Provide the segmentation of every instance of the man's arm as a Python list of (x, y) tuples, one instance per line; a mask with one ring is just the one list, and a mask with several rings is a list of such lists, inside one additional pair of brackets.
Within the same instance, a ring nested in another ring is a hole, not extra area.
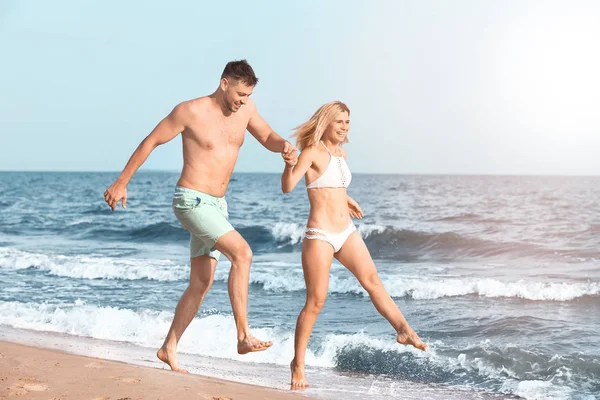
[(186, 103), (181, 103), (173, 109), (173, 111), (158, 124), (153, 130), (138, 146), (130, 158), (121, 174), (117, 179), (104, 193), (105, 200), (110, 207), (114, 211), (118, 202), (122, 199), (122, 207), (126, 207), (127, 192), (126, 187), (136, 171), (146, 160), (151, 152), (158, 146), (170, 141), (185, 129), (185, 121), (187, 120), (188, 106)]
[(250, 109), (251, 116), (248, 123), (247, 129), (264, 147), (273, 152), (281, 152), (284, 156), (284, 160), (296, 160), (297, 158), (296, 148), (291, 143), (279, 136), (259, 114), (253, 101), (249, 100), (248, 106)]

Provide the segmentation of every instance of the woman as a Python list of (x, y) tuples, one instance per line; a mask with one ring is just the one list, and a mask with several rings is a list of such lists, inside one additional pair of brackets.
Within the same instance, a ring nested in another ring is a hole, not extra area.
[(410, 345), (425, 351), (427, 347), (408, 324), (401, 312), (383, 286), (366, 245), (352, 222), (351, 217), (362, 218), (362, 211), (356, 202), (347, 195), (346, 189), (351, 181), (351, 174), (345, 160), (347, 155), (341, 145), (348, 142), (347, 136), (350, 124), (348, 107), (343, 102), (335, 101), (326, 104), (319, 108), (309, 121), (296, 128), (297, 147), (302, 151), (295, 165), (293, 161), (287, 162), (282, 176), (282, 191), (289, 194), (304, 175), (310, 204), (310, 212), (302, 242), (302, 262), (306, 286), (306, 302), (297, 320), (295, 335), (295, 356), (290, 365), (292, 375), (291, 384), (293, 389), (300, 389), (308, 386), (304, 376), (305, 354), (311, 332), (317, 317), (323, 306), (327, 295), (330, 268), (334, 257), (354, 274), (381, 315), (385, 317), (396, 331), (398, 343)]

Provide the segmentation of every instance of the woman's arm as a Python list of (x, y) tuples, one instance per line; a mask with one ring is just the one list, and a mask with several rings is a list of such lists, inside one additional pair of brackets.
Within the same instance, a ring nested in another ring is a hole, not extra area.
[(285, 165), (281, 180), (282, 188), (283, 193), (290, 193), (312, 165), (313, 161), (314, 152), (311, 148), (307, 148), (302, 152), (298, 158), (298, 162), (293, 166), (287, 163)]
[(364, 215), (362, 210), (356, 201), (354, 200), (349, 196), (347, 196), (347, 200), (349, 211), (350, 216), (353, 218), (362, 219)]
[[(357, 202), (348, 195), (347, 196), (347, 202), (351, 218), (362, 219), (364, 215), (364, 214)], [(341, 149), (342, 155), (346, 160), (347, 158), (347, 153), (346, 149), (342, 148)]]

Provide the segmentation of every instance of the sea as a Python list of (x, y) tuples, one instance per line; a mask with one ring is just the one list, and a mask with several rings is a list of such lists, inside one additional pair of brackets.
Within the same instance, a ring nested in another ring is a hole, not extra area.
[[(426, 353), (396, 343), (394, 330), (378, 312), (354, 276), (335, 260), (331, 270), (328, 299), (311, 335), (307, 357), (307, 377), (313, 385), (302, 394), (316, 399), (600, 399), (600, 177), (383, 175), (355, 174), (348, 190), (364, 211), (365, 218), (354, 221), (374, 260), (383, 284), (416, 332), (431, 346)], [(161, 368), (155, 354), (168, 330), (177, 303), (189, 280), (189, 236), (172, 214), (171, 201), (179, 173), (164, 171), (139, 171), (129, 184), (127, 208), (112, 212), (104, 201), (103, 192), (117, 178), (117, 172), (0, 172), (0, 339)], [(275, 342), (269, 351), (241, 356), (236, 353), (236, 331), (227, 292), (229, 262), (224, 256), (218, 264), (214, 284), (199, 312), (180, 341), (180, 362), (193, 373), (289, 390), (289, 363), (292, 359), (295, 321), (304, 303), (305, 289), (301, 264), (301, 237), (309, 211), (306, 192), (301, 182), (291, 194), (281, 194), (279, 174), (235, 173), (226, 194), (232, 224), (250, 244), (254, 254), (249, 287), (249, 320), (255, 336)]]

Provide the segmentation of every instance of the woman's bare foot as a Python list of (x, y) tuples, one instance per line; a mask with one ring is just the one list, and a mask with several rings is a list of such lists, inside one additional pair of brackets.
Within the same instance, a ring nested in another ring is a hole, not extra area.
[(401, 344), (414, 346), (414, 347), (423, 351), (427, 351), (427, 344), (423, 343), (418, 336), (410, 326), (406, 325), (403, 329), (399, 330), (397, 336), (397, 342)]
[(304, 389), (310, 386), (306, 380), (304, 374), (304, 366), (297, 365), (294, 360), (290, 363), (291, 375), (291, 390), (295, 390)]
[(160, 360), (169, 365), (169, 366), (173, 371), (183, 373), (189, 373), (188, 371), (180, 367), (177, 361), (176, 352), (167, 348), (163, 346), (157, 351), (157, 356)]
[(252, 352), (256, 352), (263, 351), (267, 349), (272, 346), (272, 342), (268, 341), (262, 341), (250, 335), (243, 339), (238, 341), (237, 349), (239, 354), (246, 354)]

